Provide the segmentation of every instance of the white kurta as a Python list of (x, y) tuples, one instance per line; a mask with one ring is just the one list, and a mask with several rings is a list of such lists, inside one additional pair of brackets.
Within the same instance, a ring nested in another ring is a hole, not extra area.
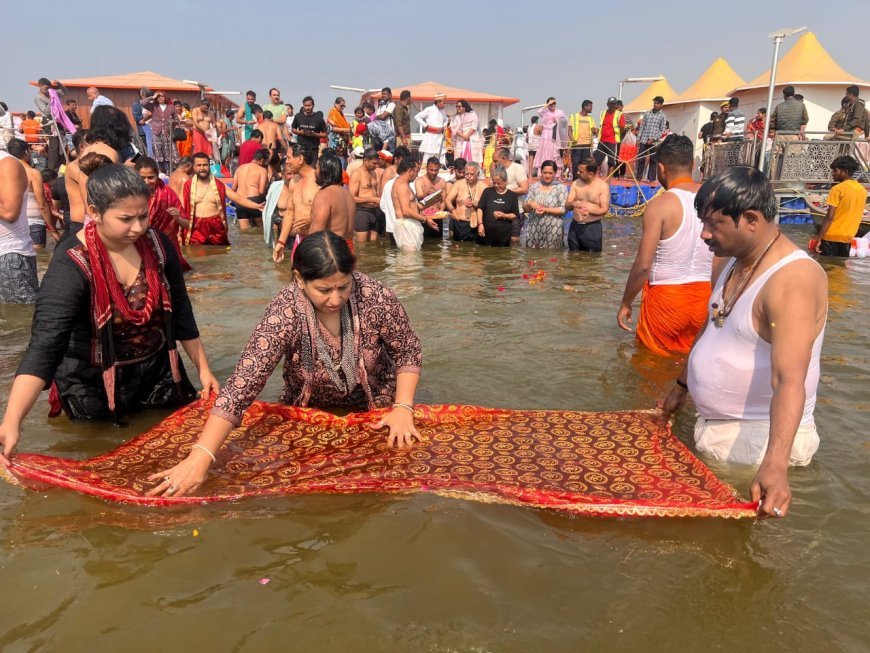
[(431, 133), (427, 131), (427, 127), (433, 127), (439, 129), (445, 128), (448, 124), (448, 120), (446, 111), (432, 104), (420, 112), (415, 115), (416, 122), (421, 125), (424, 131), (420, 147), (420, 152), (433, 156), (444, 155), (444, 150), (443, 146), (444, 136), (443, 132), (439, 133)]

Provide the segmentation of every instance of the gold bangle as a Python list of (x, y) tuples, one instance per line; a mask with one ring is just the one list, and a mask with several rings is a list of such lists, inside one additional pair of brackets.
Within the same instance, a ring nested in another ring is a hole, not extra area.
[(216, 463), (216, 458), (214, 454), (210, 450), (203, 446), (197, 443), (196, 443), (191, 446), (191, 449), (197, 448), (205, 452), (211, 459), (213, 463)]

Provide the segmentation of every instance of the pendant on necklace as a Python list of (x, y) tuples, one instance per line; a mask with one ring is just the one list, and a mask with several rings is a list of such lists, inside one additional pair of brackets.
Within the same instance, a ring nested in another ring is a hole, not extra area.
[(717, 328), (721, 328), (724, 326), (725, 316), (723, 310), (719, 308), (717, 304), (713, 303), (712, 306), (713, 310), (712, 315), (712, 321)]

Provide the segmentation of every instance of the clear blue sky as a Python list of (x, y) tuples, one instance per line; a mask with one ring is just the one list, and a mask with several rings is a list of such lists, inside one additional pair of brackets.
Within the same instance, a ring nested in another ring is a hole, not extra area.
[[(522, 101), (506, 111), (509, 122), (519, 122), (519, 107), (540, 103), (553, 94), (563, 108), (575, 110), (581, 100), (588, 97), (601, 109), (607, 96), (617, 92), (619, 78), (664, 74), (678, 93), (684, 91), (717, 56), (724, 56), (744, 79), (751, 79), (769, 67), (773, 48), (767, 34), (777, 28), (807, 26), (842, 67), (854, 75), (870, 79), (866, 32), (867, 0), (842, 0), (835, 2), (746, 0), (688, 2), (669, 0), (654, 2), (600, 0), (596, 2), (481, 2), (446, 0), (439, 2), (328, 2), (211, 0), (133, 3), (107, 0), (4, 2), (0, 97), (14, 110), (30, 110), (35, 89), (27, 83), (42, 76), (57, 78), (109, 75), (148, 69), (179, 79), (194, 79), (223, 90), (255, 90), (264, 98), (270, 86), (280, 87), (284, 99), (298, 105), (303, 95), (313, 95), (319, 108), (329, 108), (336, 94), (329, 84), (363, 87), (401, 86), (431, 79), (454, 86), (517, 97)], [(630, 101), (642, 86), (627, 86), (623, 97)], [(357, 98), (355, 93), (343, 93), (351, 106)], [(656, 15), (646, 15), (653, 6), (661, 8)]]

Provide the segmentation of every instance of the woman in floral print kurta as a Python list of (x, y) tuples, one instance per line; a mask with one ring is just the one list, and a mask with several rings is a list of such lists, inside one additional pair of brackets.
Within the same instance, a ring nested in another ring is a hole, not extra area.
[(280, 291), (253, 332), (236, 367), (221, 390), (201, 436), (188, 457), (170, 470), (153, 475), (152, 479), (161, 481), (149, 494), (179, 496), (192, 492), (202, 483), (218, 449), (263, 388), (280, 360), (284, 358), (282, 403), (321, 408), (339, 407), (365, 410), (393, 406), (374, 428), (389, 427), (388, 445), (407, 448), (420, 438), (413, 421), (413, 397), (422, 367), (422, 349), (403, 306), (389, 289), (367, 275), (353, 271), (355, 259), (344, 240), (329, 231), (306, 236), (294, 254), (294, 281)]

